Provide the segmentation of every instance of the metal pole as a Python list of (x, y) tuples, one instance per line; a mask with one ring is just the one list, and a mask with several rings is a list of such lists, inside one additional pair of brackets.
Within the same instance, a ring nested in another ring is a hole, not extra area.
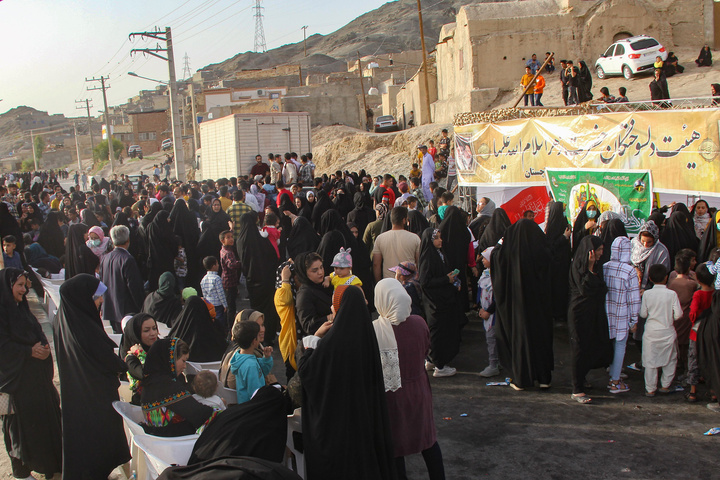
[(422, 15), (421, 5), (421, 1), (417, 0), (417, 6), (418, 10), (419, 22), (423, 60), (423, 75), (425, 91), (425, 106), (427, 110), (427, 116), (428, 114), (427, 122), (422, 123), (432, 123), (430, 102), (429, 91), (427, 58)]
[(106, 93), (105, 81), (105, 77), (101, 77), (101, 82), (103, 98), (104, 108), (104, 116), (106, 127), (110, 168), (111, 175), (115, 174), (114, 173), (114, 151), (112, 142), (111, 127), (109, 118), (109, 114)]
[(93, 151), (95, 146), (94, 143), (94, 136), (92, 132), (92, 118), (90, 114), (89, 102), (89, 98), (85, 100), (88, 119), (88, 129), (90, 137), (91, 143), (91, 148)]
[(80, 157), (80, 149), (78, 140), (77, 127), (77, 123), (74, 121), (73, 123), (76, 146), (77, 160), (78, 166), (78, 170), (81, 171), (82, 169)]
[(33, 131), (31, 128), (30, 132), (31, 138), (31, 143), (33, 154), (35, 171), (38, 171), (38, 162), (36, 153), (36, 149), (34, 139)]
[(304, 47), (304, 56), (307, 57), (306, 37), (306, 31), (308, 27), (309, 26), (303, 26), (302, 29), (304, 33), (304, 41), (303, 39)]
[(359, 50), (358, 53), (358, 69), (360, 76), (360, 81), (363, 100), (364, 109), (362, 117), (360, 117), (364, 119), (364, 123), (366, 127), (366, 131), (368, 129), (367, 120), (367, 109), (368, 111), (366, 100), (364, 89), (363, 75), (362, 68), (361, 60)]
[(516, 108), (517, 106), (523, 98), (526, 93), (531, 87), (536, 79), (541, 73), (547, 64), (554, 56), (554, 52), (552, 52), (550, 56), (546, 58), (544, 62), (540, 68), (539, 68), (529, 84), (526, 87), (521, 95), (515, 103), (512, 108)]
[(190, 86), (191, 90), (190, 97), (191, 95), (191, 102), (193, 134), (193, 158), (194, 160), (198, 148), (200, 148), (199, 137), (198, 138), (197, 118), (195, 101), (194, 92), (194, 86), (191, 82)]
[(177, 104), (178, 90), (176, 80), (175, 66), (172, 42), (171, 28), (166, 26), (167, 57), (169, 72), (169, 79), (171, 119), (175, 169), (176, 180), (185, 181), (185, 168), (184, 155), (180, 130), (180, 122), (179, 109)]

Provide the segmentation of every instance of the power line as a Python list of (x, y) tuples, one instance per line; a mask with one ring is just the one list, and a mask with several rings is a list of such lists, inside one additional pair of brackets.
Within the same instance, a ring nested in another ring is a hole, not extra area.
[[(188, 34), (192, 30), (201, 25), (225, 11), (244, 0), (236, 0), (231, 4), (215, 13), (207, 17), (203, 20), (183, 31), (178, 35), (178, 39), (183, 39), (183, 36)], [(219, 24), (228, 19), (227, 16), (225, 19), (215, 25)], [(195, 35), (194, 33), (190, 38)], [(185, 37), (184, 40), (188, 40)], [(240, 11), (247, 10), (244, 9)], [(213, 28), (212, 27), (207, 28)]]
[[(158, 19), (152, 22), (145, 27), (143, 28), (148, 29), (155, 25), (159, 24), (161, 21), (179, 11), (183, 7), (192, 1), (193, 0), (187, 0), (182, 4), (178, 7), (176, 7), (169, 13), (162, 16)], [(188, 14), (184, 14), (177, 18), (181, 18)]]

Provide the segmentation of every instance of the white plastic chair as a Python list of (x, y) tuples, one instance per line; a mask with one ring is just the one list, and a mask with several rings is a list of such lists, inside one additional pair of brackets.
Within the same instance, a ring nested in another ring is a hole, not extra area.
[(122, 334), (110, 333), (108, 333), (108, 337), (119, 347), (121, 342)]
[(209, 370), (213, 371), (217, 374), (221, 366), (222, 361), (217, 361), (215, 362), (207, 362), (203, 363), (197, 362), (187, 362), (185, 373), (187, 375), (197, 375), (200, 371), (205, 370)]
[[(295, 471), (301, 478), (305, 479), (306, 475), (304, 459), (304, 454), (298, 451), (295, 447), (293, 436), (293, 432), (297, 432), (302, 435), (301, 408), (297, 408), (292, 415), (288, 415), (287, 438), (286, 446), (292, 453), (295, 458), (296, 467)], [(292, 468), (291, 463), (287, 467)]]
[(139, 471), (138, 459), (139, 457), (137, 448), (133, 442), (134, 435), (144, 434), (144, 430), (140, 424), (144, 421), (141, 407), (126, 402), (118, 401), (114, 401), (112, 405), (115, 410), (122, 416), (125, 427), (127, 440), (131, 450), (131, 455), (130, 470)]
[(109, 335), (114, 333), (110, 321), (108, 320), (103, 319), (102, 322), (105, 332)]
[(120, 398), (122, 402), (131, 402), (133, 393), (130, 389), (130, 382), (120, 380), (120, 385), (118, 389), (118, 393)]
[(222, 382), (218, 379), (218, 385), (217, 389), (216, 394), (226, 401), (226, 405), (237, 404), (237, 392), (233, 389), (225, 388)]
[[(139, 434), (134, 436), (133, 441), (139, 450), (143, 452), (147, 468), (145, 480), (154, 480), (167, 468), (174, 465), (186, 465), (192, 453), (193, 448), (200, 435), (192, 435), (177, 437), (158, 437), (145, 434)], [(139, 476), (137, 480), (142, 480)]]

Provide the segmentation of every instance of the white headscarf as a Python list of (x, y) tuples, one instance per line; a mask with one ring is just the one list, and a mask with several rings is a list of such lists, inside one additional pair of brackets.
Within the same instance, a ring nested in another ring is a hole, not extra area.
[(410, 316), (412, 301), (410, 296), (400, 282), (393, 278), (386, 278), (377, 283), (375, 287), (375, 305), (379, 315), (378, 319), (373, 322), (381, 358), (384, 381), (385, 391), (395, 391), (402, 387), (397, 343), (392, 326), (401, 324)]

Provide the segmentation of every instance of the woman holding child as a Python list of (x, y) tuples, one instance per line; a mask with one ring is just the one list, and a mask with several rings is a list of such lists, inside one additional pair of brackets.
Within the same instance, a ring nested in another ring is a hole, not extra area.
[(194, 434), (202, 427), (207, 425), (216, 415), (216, 411), (211, 407), (199, 403), (190, 392), (183, 375), (190, 352), (189, 345), (176, 337), (157, 340), (148, 353), (143, 369), (144, 375), (141, 399), (143, 415), (146, 422), (142, 425), (147, 434), (165, 437), (174, 437)]

